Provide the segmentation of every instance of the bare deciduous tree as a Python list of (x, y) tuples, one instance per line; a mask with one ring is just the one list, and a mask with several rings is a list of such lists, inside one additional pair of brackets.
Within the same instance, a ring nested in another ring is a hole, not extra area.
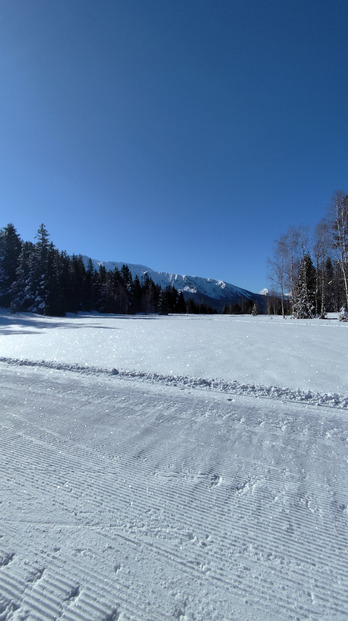
[(343, 191), (339, 191), (334, 194), (329, 212), (329, 221), (331, 221), (333, 232), (333, 246), (335, 250), (337, 259), (341, 270), (344, 285), (346, 306), (348, 306), (348, 196)]
[(327, 285), (327, 260), (330, 256), (331, 238), (331, 234), (329, 222), (325, 217), (316, 226), (314, 237), (314, 245), (313, 249), (316, 262), (317, 293), (316, 298), (317, 313), (323, 318), (325, 315), (326, 310), (325, 305)]
[(275, 241), (273, 253), (273, 258), (268, 260), (269, 268), (269, 278), (277, 290), (279, 290), (281, 297), (282, 316), (285, 317), (285, 307), (284, 303), (285, 289), (287, 285), (287, 262), (288, 252), (287, 239), (286, 235), (282, 235), (279, 241)]

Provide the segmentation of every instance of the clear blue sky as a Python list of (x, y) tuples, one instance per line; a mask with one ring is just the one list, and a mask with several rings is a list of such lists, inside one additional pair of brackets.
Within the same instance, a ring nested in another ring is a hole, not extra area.
[(222, 279), (256, 292), (267, 285), (267, 257), (272, 254), (273, 242), (292, 225), (313, 225), (322, 218), (335, 190), (348, 190), (348, 0), (0, 0), (0, 228), (12, 221), (24, 240), (32, 240), (40, 224), (44, 221), (55, 245), (61, 250), (89, 255), (94, 258), (144, 264), (154, 269)]

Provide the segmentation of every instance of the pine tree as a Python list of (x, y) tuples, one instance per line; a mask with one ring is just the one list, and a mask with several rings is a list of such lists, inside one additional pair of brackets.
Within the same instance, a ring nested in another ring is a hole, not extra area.
[(94, 289), (93, 285), (94, 279), (94, 274), (95, 270), (94, 270), (92, 261), (89, 257), (87, 268), (85, 271), (85, 277), (83, 282), (82, 291), (82, 301), (81, 310), (90, 311), (94, 308)]
[(22, 244), (21, 240), (13, 224), (9, 224), (0, 231), (0, 306), (9, 307), (11, 303), (12, 291), (12, 286), (16, 279), (16, 271), (18, 267)]
[(84, 288), (86, 277), (86, 270), (81, 255), (77, 255), (73, 254), (72, 257), (68, 257), (68, 270), (67, 279), (66, 302), (67, 311), (74, 313), (83, 309), (83, 302)]
[(49, 244), (46, 277), (46, 304), (45, 311), (47, 315), (61, 316), (65, 316), (66, 309), (66, 305), (63, 293), (62, 280), (62, 266), (61, 255), (52, 242)]
[(198, 306), (195, 301), (191, 298), (190, 298), (186, 301), (186, 305), (187, 313), (190, 314), (198, 314), (199, 311)]
[(186, 312), (186, 305), (182, 290), (179, 294), (178, 296), (175, 312), (179, 314), (185, 314)]
[(112, 274), (113, 292), (115, 303), (115, 313), (127, 314), (129, 307), (129, 293), (128, 289), (121, 272), (116, 267)]
[(132, 283), (131, 288), (130, 311), (130, 312), (134, 314), (138, 313), (142, 311), (142, 288), (138, 276), (136, 275)]
[(42, 314), (46, 314), (48, 309), (46, 309), (48, 292), (48, 272), (49, 250), (50, 245), (48, 232), (44, 224), (41, 224), (35, 237), (37, 241), (34, 245), (33, 251), (29, 259), (30, 268), (29, 272), (30, 278), (29, 284), (30, 290), (31, 303), (28, 309), (31, 312), (36, 312)]
[(33, 296), (31, 282), (30, 268), (34, 251), (34, 244), (31, 242), (23, 242), (18, 262), (18, 266), (16, 272), (16, 277), (11, 289), (11, 312), (27, 311), (33, 302)]
[(159, 288), (157, 288), (151, 278), (149, 278), (148, 274), (145, 274), (143, 288), (143, 297), (144, 313), (155, 313), (157, 309), (158, 300), (159, 294)]
[(158, 305), (158, 314), (161, 315), (168, 315), (169, 311), (168, 298), (168, 292), (161, 289), (161, 290), (159, 294)]

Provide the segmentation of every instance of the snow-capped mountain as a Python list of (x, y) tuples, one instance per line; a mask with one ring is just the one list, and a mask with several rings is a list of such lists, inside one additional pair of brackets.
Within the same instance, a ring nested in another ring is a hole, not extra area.
[[(169, 285), (175, 287), (179, 292), (182, 291), (185, 299), (191, 298), (198, 302), (206, 302), (218, 310), (222, 310), (224, 305), (237, 303), (244, 299), (252, 300), (258, 304), (261, 310), (265, 302), (265, 295), (254, 293), (236, 286), (224, 281), (195, 276), (183, 275), (172, 273), (155, 271), (147, 266), (127, 263), (128, 268), (131, 272), (133, 278), (138, 277), (140, 281), (144, 278), (146, 274), (157, 284), (164, 288)], [(93, 267), (98, 270), (102, 264), (108, 272), (116, 268), (120, 270), (125, 263), (121, 262), (105, 262), (92, 259)], [(89, 257), (83, 257), (86, 267), (89, 260)]]

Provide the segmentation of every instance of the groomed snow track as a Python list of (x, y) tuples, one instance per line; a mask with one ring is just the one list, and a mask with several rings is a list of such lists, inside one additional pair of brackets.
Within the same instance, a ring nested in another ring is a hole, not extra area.
[(0, 621), (20, 620), (181, 621), (348, 619), (347, 527), (348, 523), (347, 457), (348, 423), (346, 410), (289, 402), (234, 393), (233, 399), (218, 386), (206, 391), (191, 390), (194, 385), (183, 382), (168, 386), (165, 380), (143, 381), (117, 373), (3, 359), (0, 364), (2, 413), (0, 442), (1, 512), (0, 547)]
[(169, 386), (175, 386), (183, 388), (188, 388), (212, 390), (234, 395), (252, 396), (259, 398), (265, 397), (275, 399), (279, 399), (284, 402), (293, 401), (304, 403), (311, 405), (348, 409), (348, 397), (333, 393), (321, 393), (277, 386), (264, 386), (256, 384), (248, 384), (235, 381), (229, 382), (219, 379), (199, 378), (177, 375), (165, 375), (157, 373), (132, 370), (125, 370), (101, 368), (85, 365), (72, 364), (48, 361), (38, 361), (22, 359), (0, 358), (0, 363), (4, 363), (9, 365), (34, 367), (81, 373), (89, 375), (105, 375), (117, 376), (123, 379), (131, 379)]

